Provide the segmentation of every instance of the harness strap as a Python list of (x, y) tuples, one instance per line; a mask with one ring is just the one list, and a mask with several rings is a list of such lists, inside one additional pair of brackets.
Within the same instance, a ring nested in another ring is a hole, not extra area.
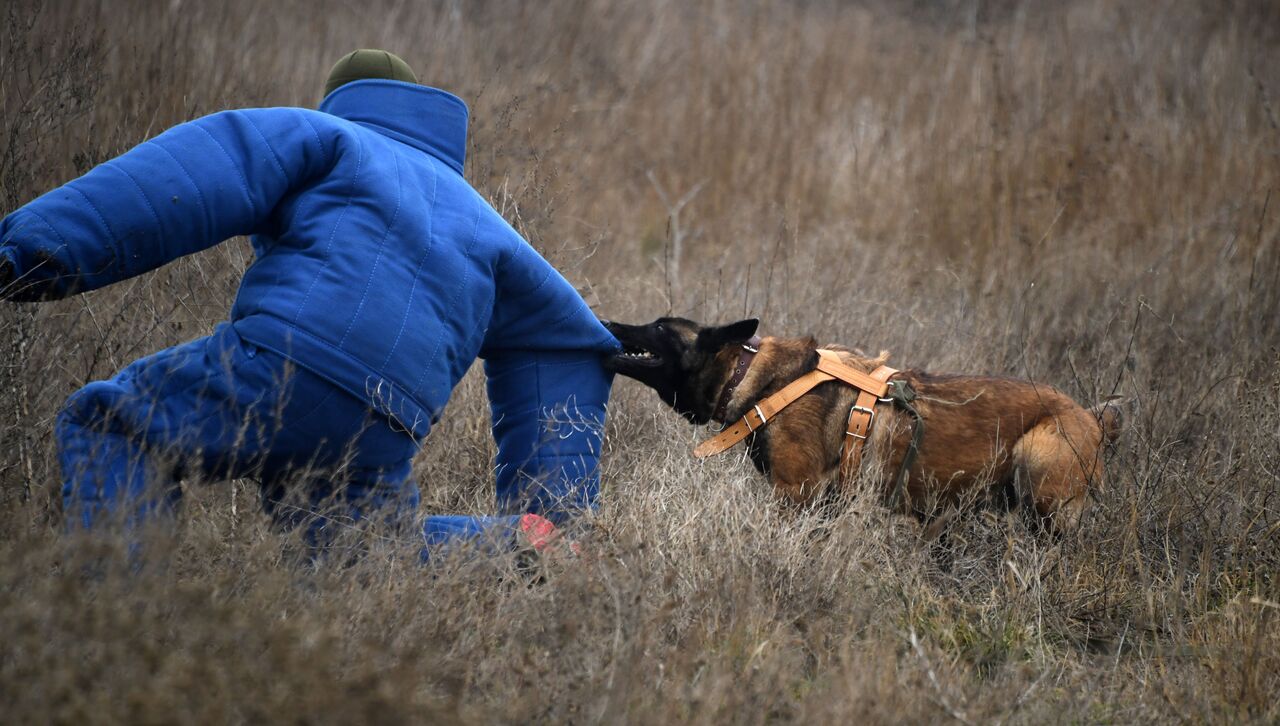
[(907, 412), (914, 420), (913, 433), (899, 468), (890, 501), (890, 509), (897, 509), (904, 498), (910, 468), (913, 464), (922, 444), (924, 433), (924, 422), (922, 416), (912, 404), (916, 398), (915, 390), (906, 381), (895, 381), (889, 390), (889, 397), (895, 405)]
[(712, 438), (700, 444), (693, 452), (696, 457), (703, 458), (726, 451), (766, 424), (779, 412), (821, 383), (832, 380), (839, 380), (858, 389), (858, 397), (851, 409), (843, 443), (840, 472), (843, 481), (849, 481), (856, 472), (861, 460), (863, 446), (869, 435), (874, 418), (874, 405), (889, 389), (887, 380), (899, 371), (882, 365), (869, 375), (843, 363), (835, 352), (819, 348), (819, 361), (816, 369), (807, 373), (757, 404), (740, 419)]
[(762, 427), (777, 413), (819, 384), (834, 379), (831, 375), (815, 369), (807, 373), (757, 404), (736, 422), (726, 428), (714, 437), (701, 443), (693, 452), (696, 457), (703, 458), (721, 453), (739, 443), (754, 431)]
[(819, 361), (816, 369), (822, 371), (878, 398), (884, 396), (888, 388), (887, 379), (899, 371), (882, 365), (870, 374), (865, 373), (842, 362), (836, 352), (819, 348)]
[(858, 470), (861, 460), (864, 445), (870, 434), (870, 430), (874, 421), (876, 400), (883, 397), (888, 390), (887, 380), (899, 371), (886, 366), (881, 366), (871, 373), (870, 378), (883, 387), (882, 393), (874, 394), (859, 385), (857, 398), (850, 411), (843, 443), (840, 473), (841, 481), (845, 483), (851, 482)]

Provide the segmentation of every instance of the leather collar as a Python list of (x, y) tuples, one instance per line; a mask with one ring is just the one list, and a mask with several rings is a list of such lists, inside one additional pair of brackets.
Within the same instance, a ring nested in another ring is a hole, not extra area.
[(722, 391), (713, 415), (713, 420), (724, 422), (727, 407), (734, 391), (744, 378), (755, 356), (758, 352), (761, 341), (760, 336), (753, 336), (744, 343), (733, 372), (728, 382)]

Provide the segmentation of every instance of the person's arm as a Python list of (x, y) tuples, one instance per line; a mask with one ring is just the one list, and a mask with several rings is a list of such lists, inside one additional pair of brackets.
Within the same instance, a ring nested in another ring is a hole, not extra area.
[(612, 375), (601, 367), (599, 354), (593, 351), (511, 351), (489, 357), (485, 362), (493, 419), (493, 434), (498, 448), (495, 470), (499, 514), (534, 512), (558, 522), (573, 513), (594, 507), (599, 488), (598, 466)]
[(330, 168), (338, 152), (335, 134), (320, 134), (305, 111), (298, 109), (254, 109), (219, 113), (181, 124), (28, 203), (0, 221), (0, 297), (17, 300), (54, 299), (93, 289), (149, 271), (179, 257), (203, 250), (231, 237), (253, 233), (265, 223), (282, 198)]
[(493, 433), (498, 446), (496, 466), (498, 501), (501, 513), (536, 512), (555, 520), (594, 505), (599, 486), (598, 462), (612, 377), (602, 366), (603, 357), (618, 349), (618, 343), (601, 324), (573, 287), (528, 244), (521, 240), (499, 268), (494, 314), (482, 348), (493, 419)]

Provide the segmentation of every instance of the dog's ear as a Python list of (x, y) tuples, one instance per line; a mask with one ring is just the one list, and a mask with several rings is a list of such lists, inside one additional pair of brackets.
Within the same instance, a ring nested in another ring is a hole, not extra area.
[(759, 319), (751, 318), (722, 326), (710, 328), (705, 328), (699, 332), (697, 343), (698, 347), (708, 350), (717, 350), (726, 345), (743, 343), (750, 339), (757, 331), (759, 324)]

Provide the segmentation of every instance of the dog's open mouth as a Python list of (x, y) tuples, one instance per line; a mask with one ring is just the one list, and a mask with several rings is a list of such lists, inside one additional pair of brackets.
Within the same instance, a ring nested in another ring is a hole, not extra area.
[(615, 359), (620, 362), (645, 365), (654, 365), (661, 362), (660, 357), (653, 352), (641, 346), (630, 344), (624, 344), (622, 352), (615, 355)]

